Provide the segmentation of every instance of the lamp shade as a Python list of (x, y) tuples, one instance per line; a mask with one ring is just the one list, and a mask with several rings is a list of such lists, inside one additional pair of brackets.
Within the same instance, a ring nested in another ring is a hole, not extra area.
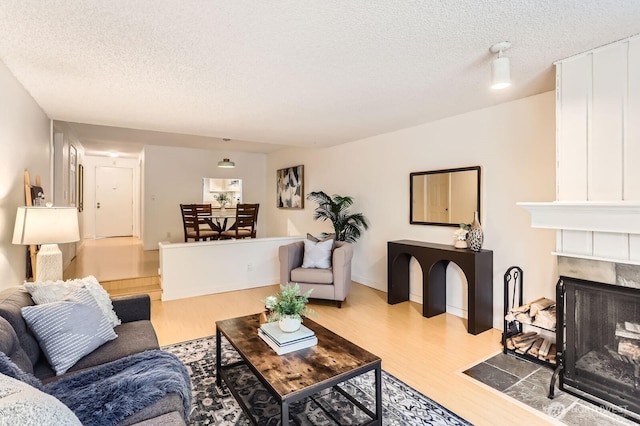
[(235, 167), (235, 163), (229, 160), (231, 159), (228, 158), (224, 158), (222, 161), (218, 162), (218, 167), (221, 168), (233, 168)]
[(12, 244), (33, 245), (68, 243), (80, 240), (78, 221), (78, 215), (76, 207), (18, 207), (15, 224)]
[(491, 88), (496, 90), (505, 88), (511, 85), (510, 74), (510, 65), (509, 58), (500, 56), (492, 61), (492, 83)]

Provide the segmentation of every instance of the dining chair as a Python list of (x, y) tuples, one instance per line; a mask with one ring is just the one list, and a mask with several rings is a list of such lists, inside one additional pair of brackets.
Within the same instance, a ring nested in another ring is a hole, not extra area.
[(259, 204), (238, 204), (236, 208), (236, 219), (234, 224), (230, 229), (220, 233), (220, 239), (233, 239), (256, 238), (257, 217), (258, 217)]
[(220, 233), (212, 229), (202, 216), (211, 214), (211, 204), (180, 204), (181, 212), (183, 221), (184, 237), (184, 241), (187, 242), (189, 238), (195, 241), (215, 240), (219, 238)]

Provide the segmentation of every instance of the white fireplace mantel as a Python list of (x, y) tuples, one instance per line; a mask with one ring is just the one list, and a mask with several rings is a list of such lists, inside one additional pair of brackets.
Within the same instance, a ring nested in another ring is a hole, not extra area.
[(516, 203), (531, 213), (531, 227), (536, 228), (542, 228), (568, 230), (640, 234), (640, 202), (573, 202), (556, 201), (552, 202), (522, 202)]

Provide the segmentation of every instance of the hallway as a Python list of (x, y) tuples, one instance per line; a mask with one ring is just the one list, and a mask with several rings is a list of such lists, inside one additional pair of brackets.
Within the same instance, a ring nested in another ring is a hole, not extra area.
[(74, 258), (64, 272), (64, 279), (83, 277), (89, 275), (93, 275), (100, 281), (107, 281), (154, 276), (158, 275), (159, 261), (159, 250), (143, 250), (142, 243), (137, 237), (114, 237), (116, 238), (90, 239), (83, 240), (82, 246), (78, 249), (76, 258)]
[(159, 275), (159, 250), (143, 250), (142, 242), (137, 237), (113, 237), (115, 238), (91, 239), (86, 239), (78, 250), (77, 255), (71, 262), (64, 272), (64, 279), (81, 278), (92, 274), (112, 296), (116, 296), (143, 293), (149, 294), (153, 300), (159, 300), (161, 295)]

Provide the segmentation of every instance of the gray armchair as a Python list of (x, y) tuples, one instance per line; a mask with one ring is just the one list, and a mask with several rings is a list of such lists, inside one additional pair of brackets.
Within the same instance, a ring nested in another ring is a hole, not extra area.
[(304, 249), (304, 241), (300, 241), (279, 247), (280, 279), (281, 284), (292, 283), (298, 283), (302, 293), (312, 289), (311, 298), (333, 300), (337, 302), (337, 306), (340, 308), (350, 289), (351, 283), (351, 262), (353, 254), (353, 248), (351, 243), (339, 241), (335, 242), (332, 258), (332, 267), (328, 269), (308, 268), (302, 268)]

